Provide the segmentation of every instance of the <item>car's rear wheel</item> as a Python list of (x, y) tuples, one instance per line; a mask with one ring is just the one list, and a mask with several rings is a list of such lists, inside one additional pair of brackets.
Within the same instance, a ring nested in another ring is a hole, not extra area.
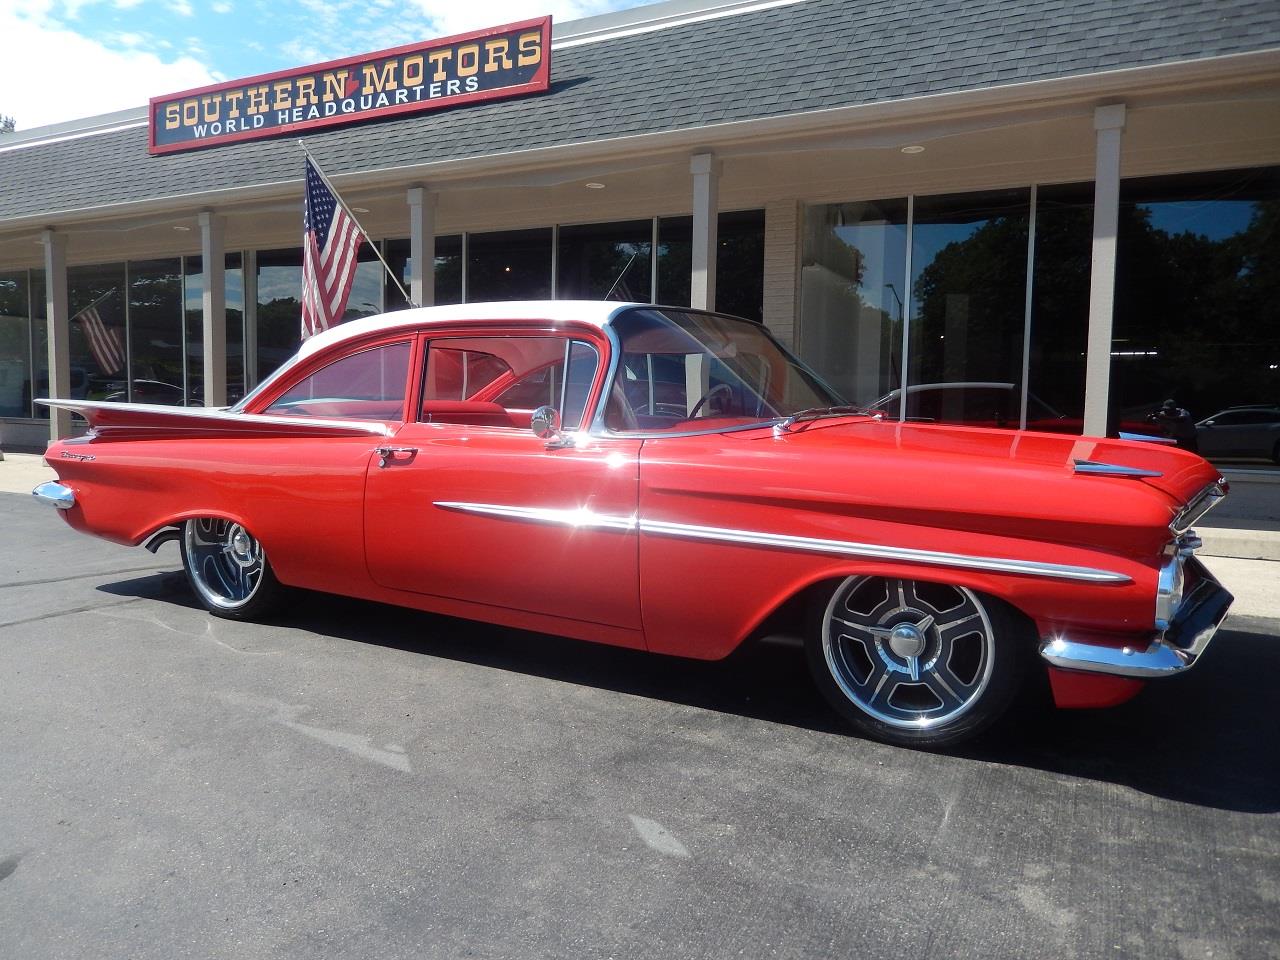
[(854, 576), (842, 581), (818, 609), (806, 641), (809, 663), (817, 684), (837, 711), (861, 731), (877, 739), (901, 745), (939, 747), (956, 743), (978, 733), (1006, 710), (1014, 694), (1027, 645), (1021, 642), (1024, 625), (1004, 606), (965, 587), (904, 579)]
[(241, 524), (221, 518), (194, 518), (185, 521), (180, 542), (184, 567), (191, 586), (203, 606), (217, 616), (240, 620), (255, 619), (266, 615), (278, 605), (284, 590), (275, 577), (261, 543)]

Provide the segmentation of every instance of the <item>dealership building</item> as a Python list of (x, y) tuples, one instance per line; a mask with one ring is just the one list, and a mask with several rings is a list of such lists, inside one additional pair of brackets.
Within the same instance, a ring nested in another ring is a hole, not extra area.
[[(777, 0), (674, 0), (552, 26), (533, 81), (484, 94), (484, 36), (472, 86), (425, 95), (432, 78), (402, 59), (399, 85), (423, 99), (310, 119), (299, 109), (279, 128), (163, 144), (152, 127), (215, 108), (197, 94), (130, 111), (0, 136), (0, 445), (33, 448), (78, 426), (34, 403), (42, 395), (215, 405), (235, 401), (299, 346), (304, 144), (377, 245), (363, 245), (347, 318), (420, 304), (547, 298), (611, 298), (711, 308), (760, 320), (855, 404), (908, 393), (898, 415), (1001, 426), (1115, 433), (1171, 398), (1197, 421), (1231, 407), (1280, 405), (1280, 6), (1272, 0)], [(525, 34), (514, 24), (511, 64)], [(380, 252), (408, 293), (386, 275)], [(466, 38), (454, 64), (466, 71)]]

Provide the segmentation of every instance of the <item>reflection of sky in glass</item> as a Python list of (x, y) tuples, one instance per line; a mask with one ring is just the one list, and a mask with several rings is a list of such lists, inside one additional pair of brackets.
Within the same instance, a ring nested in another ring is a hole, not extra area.
[(225, 297), (227, 307), (233, 309), (243, 309), (244, 297), (242, 269), (238, 268), (225, 270)]
[[(259, 268), (258, 289), (258, 302), (263, 305), (279, 299), (300, 300), (302, 270), (301, 266), (263, 266)], [(383, 268), (380, 262), (375, 259), (358, 263), (352, 291), (348, 303), (348, 308), (367, 314), (377, 313), (380, 309)], [(242, 288), (235, 293), (241, 300), (243, 296)], [(228, 300), (231, 300), (231, 283), (228, 287)]]
[(893, 293), (886, 289), (886, 284), (892, 284), (900, 297), (904, 296), (903, 281), (905, 274), (905, 225), (889, 225), (882, 221), (873, 220), (833, 228), (834, 232), (844, 244), (858, 251), (862, 260), (862, 278), (859, 291), (864, 301), (873, 308), (880, 309), (895, 319), (898, 315), (898, 306)]
[(1255, 209), (1254, 202), (1246, 200), (1189, 200), (1139, 204), (1138, 208), (1149, 212), (1153, 226), (1172, 235), (1189, 231), (1217, 242), (1246, 230)]

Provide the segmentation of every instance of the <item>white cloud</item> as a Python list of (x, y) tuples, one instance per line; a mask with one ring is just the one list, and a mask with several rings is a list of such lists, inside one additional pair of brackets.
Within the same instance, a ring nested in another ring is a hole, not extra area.
[[(25, 8), (37, 15), (30, 19), (9, 8), (0, 5), (0, 36), (5, 37), (6, 69), (10, 76), (40, 78), (38, 83), (10, 84), (0, 96), (0, 113), (14, 116), (19, 130), (145, 105), (150, 97), (208, 84), (218, 79), (205, 65), (186, 55), (168, 63), (148, 52), (115, 50), (39, 17), (40, 8), (33, 4)], [(48, 70), (49, 62), (76, 64), (76, 71)]]
[(449, 35), (481, 28), (525, 20), (548, 13), (558, 22), (578, 19), (638, 5), (646, 0), (547, 0), (532, 6), (525, 0), (473, 0), (465, 4), (443, 4), (436, 0), (412, 0), (434, 24), (441, 35)]
[(224, 0), (217, 0), (211, 4), (211, 8), (214, 13), (221, 14), (230, 14), (234, 9), (233, 4)]
[(112, 0), (112, 4), (115, 9), (122, 10), (131, 9), (141, 4), (144, 0)]
[(170, 11), (178, 15), (191, 18), (194, 14), (194, 9), (189, 0), (170, 0), (166, 5)]

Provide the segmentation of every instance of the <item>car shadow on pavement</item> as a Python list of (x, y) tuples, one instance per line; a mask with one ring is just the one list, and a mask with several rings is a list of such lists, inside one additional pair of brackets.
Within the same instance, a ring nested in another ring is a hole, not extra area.
[[(1026, 697), (1012, 715), (972, 742), (948, 752), (954, 758), (1030, 768), (1119, 785), (1180, 802), (1240, 812), (1270, 813), (1280, 810), (1280, 711), (1276, 704), (1275, 678), (1280, 676), (1280, 640), (1269, 621), (1242, 621), (1242, 629), (1223, 629), (1193, 671), (1151, 684), (1132, 702), (1106, 710), (1058, 711), (1036, 697)], [(309, 593), (274, 622), (314, 634), (655, 699), (857, 739), (825, 704), (810, 678), (801, 649), (766, 643), (746, 644), (727, 659), (716, 662), (686, 660), (489, 625), (354, 599)], [(181, 573), (167, 573), (99, 585), (105, 593), (197, 607)]]

